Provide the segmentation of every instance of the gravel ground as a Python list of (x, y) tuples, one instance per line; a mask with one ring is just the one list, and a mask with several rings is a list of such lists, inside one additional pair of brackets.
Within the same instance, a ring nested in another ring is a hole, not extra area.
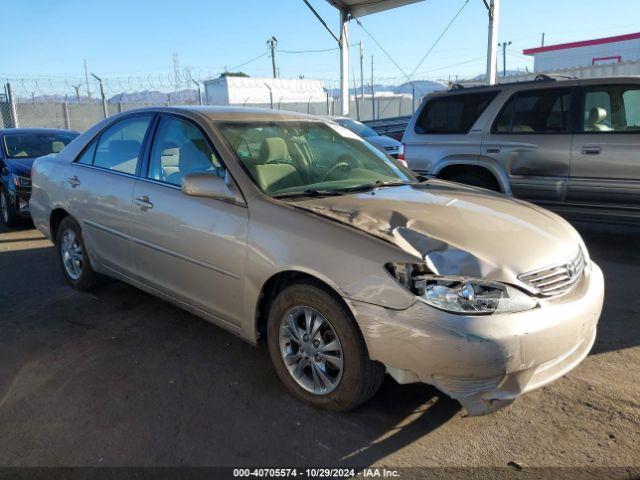
[[(637, 282), (640, 271), (640, 232), (631, 228), (578, 225), (596, 262), (603, 268), (607, 284), (606, 301), (594, 350), (579, 367), (555, 383), (527, 395), (499, 413), (482, 417), (466, 417), (458, 404), (430, 386), (397, 384), (388, 377), (378, 396), (352, 414), (336, 414), (313, 410), (290, 397), (276, 378), (265, 347), (254, 348), (223, 330), (123, 283), (113, 282), (92, 293), (79, 293), (66, 286), (58, 270), (51, 244), (29, 227), (0, 233), (0, 466), (190, 466), (305, 465), (419, 467), (499, 467), (522, 475), (535, 467), (640, 467), (640, 289)], [(626, 470), (612, 470), (623, 479)]]

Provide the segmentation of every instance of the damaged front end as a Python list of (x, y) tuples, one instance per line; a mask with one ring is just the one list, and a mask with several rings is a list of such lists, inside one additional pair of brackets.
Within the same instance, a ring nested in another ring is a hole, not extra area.
[[(462, 404), (471, 416), (491, 413), (513, 402), (519, 395), (555, 380), (576, 366), (588, 353), (595, 339), (596, 326), (602, 307), (604, 287), (602, 275), (598, 267), (590, 261), (582, 240), (572, 227), (555, 215), (528, 204), (469, 188), (454, 188), (449, 184), (438, 181), (353, 195), (295, 202), (294, 206), (351, 227), (388, 242), (416, 261), (386, 259), (379, 264), (404, 292), (410, 293), (414, 300), (410, 306), (397, 309), (380, 301), (380, 290), (368, 280), (341, 285), (354, 311), (372, 359), (385, 363), (388, 372), (400, 383), (422, 382), (432, 384)], [(524, 272), (534, 271), (575, 257), (577, 251), (583, 252), (589, 265), (565, 294), (547, 298), (518, 277)]]

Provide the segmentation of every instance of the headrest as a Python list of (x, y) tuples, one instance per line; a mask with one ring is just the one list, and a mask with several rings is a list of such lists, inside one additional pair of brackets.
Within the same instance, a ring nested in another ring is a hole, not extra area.
[(52, 153), (58, 153), (63, 150), (65, 146), (63, 142), (59, 141), (53, 141), (51, 144), (51, 149)]
[(205, 146), (193, 141), (188, 141), (179, 148), (179, 155), (178, 164), (181, 172), (186, 173), (202, 171), (206, 171), (212, 167), (211, 159), (209, 155), (208, 149), (203, 150), (202, 147)]
[(121, 155), (125, 157), (131, 158), (137, 156), (139, 152), (141, 144), (137, 141), (133, 140), (111, 140), (109, 143), (109, 149), (110, 153), (117, 155)]
[(607, 117), (607, 113), (605, 109), (601, 107), (594, 107), (589, 111), (588, 125), (595, 125), (604, 121)]
[(264, 164), (270, 162), (279, 162), (283, 163), (286, 161), (288, 154), (285, 140), (279, 137), (270, 137), (263, 140), (261, 144), (259, 156), (259, 163)]

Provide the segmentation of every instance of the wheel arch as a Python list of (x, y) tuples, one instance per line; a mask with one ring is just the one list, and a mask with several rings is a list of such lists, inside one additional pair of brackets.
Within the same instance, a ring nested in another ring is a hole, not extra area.
[(57, 230), (59, 226), (63, 219), (71, 215), (63, 208), (59, 207), (53, 209), (50, 215), (49, 228), (50, 228), (51, 240), (54, 244), (57, 242)]
[(451, 157), (441, 160), (436, 166), (433, 171), (433, 175), (439, 178), (446, 178), (443, 176), (454, 171), (479, 170), (489, 174), (495, 179), (502, 193), (511, 196), (512, 194), (508, 176), (502, 167), (493, 159), (483, 156), (475, 157)]
[(255, 306), (254, 323), (254, 335), (257, 343), (266, 337), (266, 332), (268, 316), (272, 303), (280, 292), (289, 285), (293, 283), (306, 281), (316, 284), (325, 290), (335, 298), (338, 302), (344, 306), (351, 315), (358, 329), (360, 328), (355, 321), (356, 313), (354, 308), (337, 287), (324, 280), (318, 276), (311, 273), (300, 270), (292, 269), (285, 269), (271, 275), (263, 284), (258, 295), (258, 299)]

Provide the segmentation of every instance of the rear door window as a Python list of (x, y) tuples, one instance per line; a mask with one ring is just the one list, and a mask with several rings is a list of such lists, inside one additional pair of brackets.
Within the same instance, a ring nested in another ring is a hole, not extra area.
[(584, 88), (583, 117), (582, 132), (612, 133), (640, 132), (640, 86), (620, 85), (590, 87)]
[(498, 93), (498, 91), (485, 92), (468, 94), (459, 94), (434, 98), (428, 101), (417, 120), (415, 130), (419, 134), (467, 134), (480, 116)]
[(518, 134), (553, 133), (561, 133), (569, 131), (571, 102), (571, 89), (564, 88), (560, 89), (535, 90), (518, 92), (511, 97), (495, 121), (493, 128), (493, 133), (514, 133)]
[(153, 114), (147, 115), (137, 115), (117, 122), (102, 133), (98, 141), (93, 160), (94, 166), (129, 174), (135, 174), (141, 155), (142, 145)]

